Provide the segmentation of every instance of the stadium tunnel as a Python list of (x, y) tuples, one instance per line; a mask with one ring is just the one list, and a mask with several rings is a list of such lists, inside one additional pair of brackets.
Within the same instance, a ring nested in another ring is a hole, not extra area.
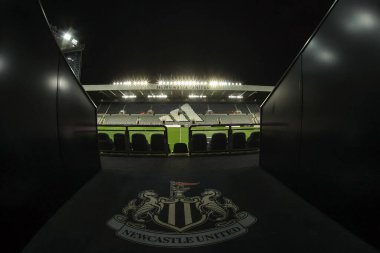
[[(5, 252), (151, 252), (194, 251), (193, 246), (199, 252), (378, 252), (380, 246), (378, 145), (379, 141), (379, 94), (377, 69), (380, 64), (380, 6), (377, 0), (342, 0), (335, 3), (261, 108), (261, 129), (260, 154), (186, 157), (125, 157), (99, 156), (97, 138), (97, 121), (96, 108), (67, 64), (50, 30), (41, 6), (36, 1), (20, 2), (5, 0), (0, 9), (1, 28), (0, 53), (0, 90), (3, 95), (0, 127), (2, 135), (1, 147), (0, 198), (1, 250)], [(217, 149), (225, 144), (225, 137), (215, 137), (213, 144)], [(161, 136), (156, 136), (157, 146), (166, 145)], [(109, 140), (103, 135), (104, 144)], [(125, 145), (122, 138), (118, 145)], [(243, 137), (236, 135), (237, 141)]]

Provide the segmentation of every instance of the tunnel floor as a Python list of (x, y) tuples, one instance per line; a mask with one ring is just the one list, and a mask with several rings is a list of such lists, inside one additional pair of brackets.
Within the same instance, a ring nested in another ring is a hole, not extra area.
[(180, 250), (184, 252), (196, 251), (201, 252), (309, 252), (378, 252), (327, 217), (284, 186), (258, 166), (258, 154), (245, 155), (204, 157), (102, 157), (102, 170), (89, 182), (51, 218), (26, 247), (23, 252), (82, 252), (176, 252)]

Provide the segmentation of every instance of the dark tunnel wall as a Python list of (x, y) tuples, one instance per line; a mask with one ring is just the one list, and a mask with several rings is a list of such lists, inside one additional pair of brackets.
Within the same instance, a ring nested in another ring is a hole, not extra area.
[[(261, 152), (260, 161), (267, 166), (274, 169), (276, 173), (280, 174), (282, 178), (286, 178), (294, 167), (298, 166), (299, 160), (300, 123), (300, 117), (301, 95), (300, 91), (301, 77), (301, 61), (297, 60), (292, 68), (285, 77), (281, 85), (277, 89), (276, 93), (273, 93), (272, 98), (268, 100), (265, 106), (265, 112), (261, 117), (262, 126), (261, 129), (261, 136), (264, 140), (261, 145), (261, 149), (265, 152)], [(276, 164), (282, 164), (281, 169), (276, 170), (277, 168)], [(287, 103), (283, 103), (283, 101), (287, 101)], [(271, 144), (276, 143), (276, 145)]]
[[(379, 79), (380, 53), (380, 2), (376, 0), (340, 0), (335, 6), (299, 56), (297, 62), (302, 60), (301, 87), (296, 86), (297, 78), (289, 82), (286, 77), (299, 68), (295, 63), (262, 107), (262, 128), (261, 165), (310, 202), (352, 231), (376, 246), (380, 248), (380, 171), (378, 146), (380, 142), (380, 94)], [(301, 94), (301, 105), (298, 110), (294, 108), (294, 95), (287, 94)], [(295, 130), (288, 125), (298, 125), (301, 139), (293, 138)], [(300, 146), (297, 155), (293, 153), (294, 141)], [(298, 157), (298, 163), (294, 162), (294, 156)], [(273, 104), (277, 105), (276, 110), (272, 110)], [(277, 110), (280, 106), (284, 110)]]
[(99, 164), (96, 134), (97, 130), (96, 125), (96, 111), (94, 105), (89, 101), (81, 87), (77, 82), (75, 77), (63, 58), (61, 57), (59, 61), (58, 85), (59, 91), (57, 100), (58, 112), (58, 120), (60, 132), (60, 145), (63, 161), (67, 171), (70, 171), (69, 177), (73, 172), (82, 175), (76, 178), (79, 182), (83, 180), (87, 181), (88, 175), (92, 174), (94, 168), (98, 168)]
[(0, 90), (1, 95), (0, 130), (1, 135), (0, 156), (0, 206), (1, 252), (18, 252), (57, 209), (93, 175), (99, 170), (99, 163), (96, 142), (96, 113), (95, 108), (65, 62), (48, 27), (40, 7), (37, 1), (2, 1), (0, 9)]

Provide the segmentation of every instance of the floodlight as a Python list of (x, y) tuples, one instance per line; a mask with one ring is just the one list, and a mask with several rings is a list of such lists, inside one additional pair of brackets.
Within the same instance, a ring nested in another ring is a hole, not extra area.
[(191, 94), (187, 97), (190, 98), (207, 98), (207, 96), (205, 95), (197, 95)]
[(73, 45), (77, 45), (78, 43), (78, 41), (77, 40), (73, 38), (71, 41)]
[(229, 97), (227, 98), (234, 99), (241, 99), (244, 97), (241, 95), (229, 95)]
[(122, 97), (126, 99), (130, 99), (138, 97), (135, 95), (123, 95)]
[(167, 95), (163, 94), (159, 95), (148, 95), (148, 98), (158, 98), (163, 99), (167, 98)]
[(64, 39), (68, 41), (71, 40), (72, 36), (71, 34), (67, 32), (67, 34), (66, 32), (63, 36)]

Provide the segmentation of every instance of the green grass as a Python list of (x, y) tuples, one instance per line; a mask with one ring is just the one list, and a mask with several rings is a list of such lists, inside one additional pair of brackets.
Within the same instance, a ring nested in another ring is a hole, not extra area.
[[(183, 143), (188, 144), (189, 128), (187, 127), (168, 127), (168, 141), (170, 150), (173, 150), (175, 143)], [(156, 127), (143, 126), (139, 127), (129, 127), (129, 135), (131, 140), (132, 134), (137, 133), (143, 133), (146, 137), (149, 144), (150, 142), (150, 138), (152, 134), (159, 133), (164, 134), (164, 127)], [(223, 133), (228, 134), (228, 128), (226, 127), (215, 126), (211, 127), (202, 126), (192, 127), (193, 134), (202, 133), (206, 134), (207, 138), (211, 139), (212, 135), (216, 133)], [(125, 134), (126, 127), (102, 126), (98, 126), (98, 132), (108, 134), (113, 141), (114, 137), (114, 134), (119, 133)], [(232, 127), (232, 133), (241, 132), (245, 133), (247, 140), (252, 132), (260, 132), (260, 129), (256, 127), (244, 127), (238, 128)]]

